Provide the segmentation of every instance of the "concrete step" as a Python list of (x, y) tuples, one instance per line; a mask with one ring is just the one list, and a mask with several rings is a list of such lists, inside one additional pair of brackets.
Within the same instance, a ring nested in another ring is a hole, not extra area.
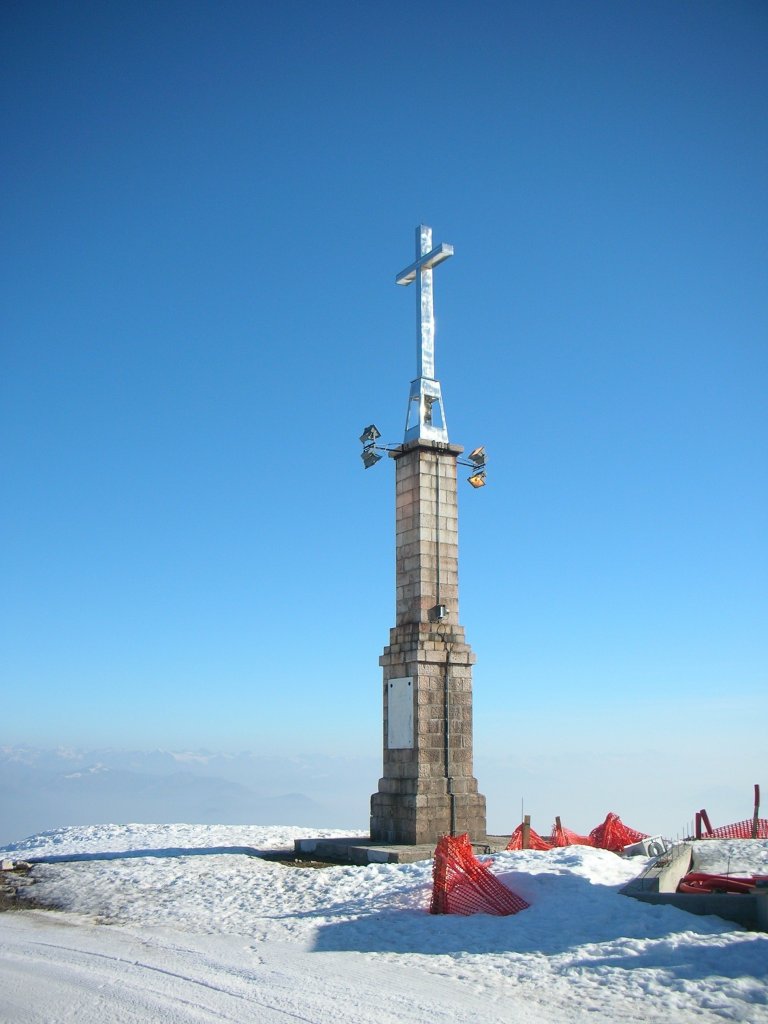
[[(332, 863), (349, 863), (358, 864), (381, 863), (410, 863), (422, 860), (432, 860), (436, 844), (411, 845), (381, 844), (357, 837), (328, 839), (308, 837), (294, 841), (295, 856), (299, 859), (323, 860)], [(472, 844), (476, 854), (485, 854), (498, 852), (504, 849), (509, 840), (510, 836), (486, 836), (483, 842)]]

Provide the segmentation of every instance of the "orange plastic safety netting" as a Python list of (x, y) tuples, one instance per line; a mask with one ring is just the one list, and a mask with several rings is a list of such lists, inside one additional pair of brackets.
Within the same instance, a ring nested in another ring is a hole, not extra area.
[(433, 889), (430, 913), (467, 915), (483, 913), (501, 916), (514, 914), (529, 907), (526, 901), (506, 887), (474, 855), (467, 833), (455, 837), (446, 836), (440, 840), (435, 851), (433, 867)]
[(617, 814), (609, 812), (604, 822), (591, 831), (590, 836), (591, 844), (597, 848), (615, 852), (621, 851), (624, 847), (638, 842), (643, 839), (648, 838), (647, 834), (639, 832), (623, 824)]
[(552, 831), (551, 842), (553, 847), (562, 847), (576, 845), (591, 846), (592, 842), (589, 836), (580, 835), (566, 828), (556, 821)]
[[(713, 829), (702, 837), (706, 839), (749, 839), (753, 838), (768, 839), (768, 819), (758, 818), (755, 826), (755, 820), (751, 818), (730, 825), (718, 827)], [(757, 834), (753, 835), (756, 830)]]
[(623, 824), (617, 814), (609, 812), (603, 823), (592, 830), (588, 836), (578, 834), (564, 827), (558, 819), (555, 824), (550, 837), (544, 838), (529, 827), (528, 846), (524, 846), (525, 827), (523, 822), (516, 827), (506, 848), (508, 850), (521, 850), (526, 848), (543, 851), (555, 848), (576, 845), (589, 846), (608, 850), (614, 852), (620, 852), (624, 847), (640, 841), (649, 836)]
[[(528, 849), (541, 851), (550, 850), (552, 847), (551, 843), (541, 837), (531, 828), (529, 828)], [(524, 827), (521, 822), (513, 832), (507, 845), (506, 850), (512, 851), (524, 849), (523, 843)]]

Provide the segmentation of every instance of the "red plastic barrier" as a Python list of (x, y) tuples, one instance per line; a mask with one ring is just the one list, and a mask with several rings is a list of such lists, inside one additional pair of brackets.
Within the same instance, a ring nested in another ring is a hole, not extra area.
[(481, 913), (503, 916), (514, 914), (529, 907), (528, 903), (501, 883), (474, 855), (467, 833), (455, 837), (446, 836), (440, 840), (435, 851), (433, 867), (433, 889), (430, 913), (467, 915)]
[[(625, 847), (648, 837), (648, 835), (624, 825), (619, 816), (610, 811), (602, 824), (592, 830), (588, 836), (581, 835), (564, 827), (558, 818), (553, 827), (551, 837), (543, 838), (532, 829), (530, 831), (529, 848), (542, 851), (555, 848), (576, 845), (594, 847), (619, 853)], [(515, 829), (506, 848), (508, 850), (522, 850), (523, 824), (519, 824)]]
[(590, 837), (580, 835), (560, 825), (556, 822), (553, 828), (551, 840), (553, 847), (562, 847), (576, 845), (589, 846), (593, 845)]
[(696, 839), (702, 839), (702, 825), (706, 832), (706, 836), (703, 838), (711, 837), (712, 829), (711, 822), (705, 809), (701, 809), (696, 815)]
[(620, 852), (624, 847), (640, 841), (648, 836), (624, 825), (617, 814), (609, 812), (604, 822), (591, 831), (590, 835), (591, 845), (598, 848), (615, 852)]
[[(712, 829), (702, 838), (707, 839), (748, 839), (753, 838), (753, 832), (755, 825), (754, 819), (747, 819), (733, 824)], [(756, 824), (757, 834), (754, 838), (768, 839), (768, 819), (758, 818)]]
[[(544, 851), (552, 849), (552, 845), (540, 836), (531, 828), (529, 831), (529, 843), (528, 848), (532, 850)], [(511, 851), (523, 849), (523, 826), (521, 823), (513, 832), (506, 849)]]
[(750, 893), (755, 885), (755, 877), (738, 878), (697, 872), (687, 874), (680, 882), (677, 891), (681, 893)]

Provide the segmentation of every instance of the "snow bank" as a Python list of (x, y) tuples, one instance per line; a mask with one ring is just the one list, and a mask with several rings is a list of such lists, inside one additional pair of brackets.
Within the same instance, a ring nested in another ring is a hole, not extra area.
[[(499, 854), (491, 868), (532, 906), (514, 917), (433, 917), (426, 912), (431, 888), (431, 864), (340, 866), (321, 869), (293, 868), (241, 854), (217, 853), (216, 848), (289, 846), (302, 829), (135, 825), (63, 829), (5, 848), (13, 857), (126, 852), (130, 856), (36, 865), (36, 895), (65, 909), (66, 914), (0, 914), (0, 1018), (20, 1024), (43, 1019), (56, 1000), (94, 996), (78, 1005), (81, 1024), (171, 1019), (183, 1022), (214, 1020), (284, 1021), (287, 1013), (319, 1024), (403, 1021), (419, 1024), (517, 1021), (550, 1024), (593, 1022), (768, 1022), (768, 935), (747, 932), (717, 918), (695, 917), (673, 908), (644, 904), (621, 896), (617, 890), (647, 863), (584, 847)], [(37, 981), (28, 991), (29, 1013), (22, 1017), (13, 996), (34, 964)], [(126, 1011), (151, 973), (155, 1004)], [(120, 972), (126, 957), (135, 965), (136, 993)], [(114, 994), (115, 1006), (104, 1010), (104, 986)], [(754, 849), (768, 859), (768, 842)], [(241, 1008), (230, 1017), (234, 998)]]

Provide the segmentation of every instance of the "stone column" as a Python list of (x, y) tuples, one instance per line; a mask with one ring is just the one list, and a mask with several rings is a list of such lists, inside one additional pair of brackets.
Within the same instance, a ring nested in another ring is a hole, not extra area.
[(471, 667), (475, 660), (458, 619), (458, 527), (456, 481), (456, 460), (463, 448), (443, 442), (415, 440), (390, 453), (396, 462), (396, 623), (380, 661), (383, 668), (384, 729), (384, 767), (377, 791), (371, 798), (371, 837), (374, 841), (407, 844), (434, 843), (442, 834), (468, 832), (473, 840), (483, 841), (486, 834), (485, 798), (478, 793), (473, 771)]

